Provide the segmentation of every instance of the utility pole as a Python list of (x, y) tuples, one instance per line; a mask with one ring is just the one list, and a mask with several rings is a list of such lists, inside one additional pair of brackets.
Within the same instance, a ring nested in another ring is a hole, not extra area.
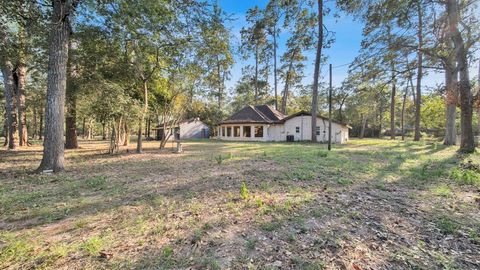
[(329, 95), (328, 99), (329, 105), (329, 111), (328, 116), (329, 120), (328, 139), (328, 151), (332, 150), (331, 149), (331, 132), (332, 124), (331, 120), (332, 104), (332, 64), (329, 64)]

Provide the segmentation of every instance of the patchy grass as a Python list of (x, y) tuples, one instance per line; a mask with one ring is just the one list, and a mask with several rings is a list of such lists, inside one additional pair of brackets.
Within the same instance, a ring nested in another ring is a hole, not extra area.
[(353, 140), (346, 145), (334, 145), (333, 151), (327, 152), (326, 145), (305, 143), (251, 143), (208, 141), (204, 140), (185, 142), (183, 154), (172, 154), (170, 148), (158, 151), (158, 142), (146, 142), (144, 154), (133, 154), (133, 150), (112, 156), (106, 154), (107, 143), (98, 141), (80, 141), (81, 149), (66, 151), (67, 172), (51, 175), (30, 175), (41, 160), (41, 143), (15, 152), (0, 151), (0, 269), (15, 269), (334, 269), (438, 269), (478, 269), (480, 259), (479, 174), (480, 158), (478, 154), (458, 155), (455, 148), (428, 142), (377, 140)]

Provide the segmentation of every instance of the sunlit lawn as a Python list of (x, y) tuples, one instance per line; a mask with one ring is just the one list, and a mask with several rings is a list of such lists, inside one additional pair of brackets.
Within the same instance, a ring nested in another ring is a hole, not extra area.
[(185, 142), (183, 154), (173, 154), (170, 147), (160, 152), (157, 142), (147, 142), (145, 154), (135, 154), (131, 144), (130, 151), (113, 156), (106, 155), (107, 143), (99, 141), (80, 141), (81, 149), (67, 151), (67, 172), (54, 175), (29, 175), (42, 158), (40, 145), (12, 152), (0, 151), (0, 269), (226, 269), (442, 269), (480, 269), (480, 155), (458, 156), (455, 147), (447, 148), (436, 142), (369, 140), (351, 140), (347, 145), (335, 145), (332, 152), (326, 151), (326, 145), (291, 143), (251, 143), (204, 141)]

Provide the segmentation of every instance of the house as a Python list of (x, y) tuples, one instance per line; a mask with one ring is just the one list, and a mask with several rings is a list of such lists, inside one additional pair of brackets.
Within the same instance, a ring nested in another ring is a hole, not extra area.
[[(218, 134), (217, 138), (223, 140), (252, 141), (311, 141), (311, 113), (306, 111), (301, 111), (291, 115), (287, 116), (267, 105), (251, 106), (245, 106), (245, 107), (233, 114), (228, 118), (220, 122), (217, 130)], [(332, 120), (332, 143), (345, 143), (349, 138), (349, 126)], [(328, 118), (317, 116), (317, 127), (316, 134), (318, 142), (328, 142), (328, 127), (329, 123)]]
[[(186, 120), (182, 121), (176, 124), (171, 123), (167, 125), (167, 131), (165, 136), (168, 136), (167, 140), (179, 140), (190, 139), (209, 138), (210, 134), (209, 130), (209, 126), (204, 123), (198, 118), (191, 118)], [(164, 129), (162, 125), (160, 125), (156, 128), (153, 129), (156, 130), (156, 140), (161, 140), (164, 133)]]

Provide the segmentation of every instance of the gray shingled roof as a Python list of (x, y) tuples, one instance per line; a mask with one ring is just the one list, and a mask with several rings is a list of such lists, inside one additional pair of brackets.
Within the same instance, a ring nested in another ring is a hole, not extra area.
[(220, 122), (220, 124), (246, 123), (262, 123), (269, 124), (278, 123), (285, 117), (282, 113), (267, 105), (262, 105), (252, 106), (248, 105), (243, 108), (230, 116), (230, 117)]

